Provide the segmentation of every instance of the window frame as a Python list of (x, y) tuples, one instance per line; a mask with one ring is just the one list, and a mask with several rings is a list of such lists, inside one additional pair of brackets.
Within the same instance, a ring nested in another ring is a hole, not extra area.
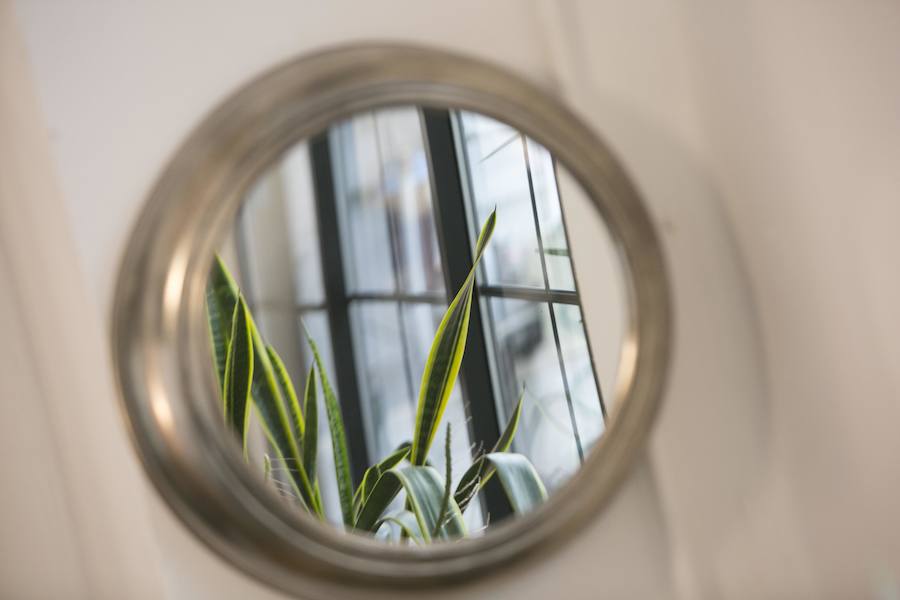
[[(400, 308), (402, 303), (446, 305), (463, 283), (472, 266), (471, 252), (459, 252), (460, 247), (471, 248), (478, 225), (474, 216), (473, 189), (465, 145), (461, 139), (463, 128), (459, 112), (444, 109), (418, 108), (428, 165), (431, 187), (431, 199), (445, 285), (445, 294), (430, 292), (351, 292), (347, 286), (347, 266), (338, 213), (338, 196), (332, 141), (327, 130), (309, 139), (309, 155), (313, 185), (325, 300), (315, 304), (295, 304), (298, 315), (308, 310), (326, 310), (332, 342), (335, 380), (346, 428), (353, 480), (358, 483), (374, 459), (369, 450), (359, 377), (358, 351), (351, 320), (351, 303), (359, 301), (393, 301)], [(505, 416), (501, 413), (498, 375), (494, 357), (496, 338), (489, 345), (487, 335), (494, 335), (489, 298), (512, 298), (545, 304), (548, 309), (557, 357), (579, 463), (583, 463), (585, 451), (579, 432), (556, 320), (554, 304), (581, 305), (573, 264), (573, 291), (552, 289), (549, 282), (526, 137), (520, 131), (533, 219), (537, 236), (544, 288), (477, 283), (472, 308), (466, 354), (460, 373), (464, 409), (469, 422), (469, 436), (481, 448), (490, 449), (499, 438)], [(483, 508), (495, 521), (504, 518), (513, 511), (498, 485), (489, 485), (484, 492)], [(602, 417), (606, 421), (606, 408), (596, 371), (586, 326), (582, 325)], [(408, 349), (404, 343), (405, 366), (409, 364)], [(567, 244), (568, 234), (561, 209)], [(406, 327), (401, 315), (400, 328)]]
[[(535, 229), (543, 288), (523, 285), (477, 283), (476, 288), (489, 317), (480, 323), (490, 329), (494, 348), (498, 345), (494, 328), (495, 321), (488, 298), (509, 298), (547, 304), (557, 358), (565, 395), (568, 412), (579, 463), (584, 464), (586, 450), (580, 434), (558, 327), (554, 304), (573, 305), (582, 310), (576, 267), (570, 253), (569, 259), (572, 275), (573, 290), (559, 290), (551, 286), (534, 183), (528, 138), (522, 131), (516, 130), (517, 134), (490, 152), (495, 154), (511, 143), (519, 141), (522, 149), (532, 215), (532, 221)], [(471, 161), (465, 142), (465, 128), (461, 111), (447, 111), (451, 120), (458, 152), (463, 159), (458, 161), (461, 177), (465, 179), (465, 203), (469, 218), (470, 229), (476, 232), (478, 227), (474, 197), (475, 191), (470, 167)], [(602, 387), (597, 374), (589, 332), (582, 320), (581, 330), (585, 341), (603, 421), (608, 420)], [(557, 186), (556, 199), (560, 206), (560, 213), (567, 248), (572, 248), (560, 194)], [(554, 180), (558, 182), (556, 157), (551, 156)], [(482, 282), (487, 280), (485, 264), (479, 267)], [(499, 367), (492, 357), (492, 377), (497, 378), (493, 370)]]
[[(335, 385), (338, 390), (350, 458), (351, 476), (357, 486), (369, 465), (379, 458), (370, 452), (360, 382), (359, 352), (351, 315), (352, 302), (381, 301), (396, 303), (403, 342), (404, 370), (409, 370), (410, 360), (402, 308), (404, 304), (448, 305), (472, 268), (471, 248), (479, 227), (474, 199), (474, 190), (461, 111), (417, 107), (429, 173), (431, 201), (441, 261), (445, 294), (427, 291), (401, 293), (398, 279), (392, 292), (348, 291), (345, 251), (338, 207), (339, 197), (330, 128), (309, 139), (309, 159), (314, 196), (313, 203), (317, 226), (324, 300), (317, 302), (292, 301), (291, 309), (299, 318), (309, 311), (325, 311), (329, 326)], [(484, 265), (480, 265), (471, 312), (465, 359), (461, 364), (459, 381), (474, 456), (479, 449), (490, 449), (496, 443), (507, 417), (498, 401), (502, 394), (496, 354), (498, 345), (490, 298), (508, 298), (544, 304), (547, 308), (578, 461), (583, 464), (586, 450), (580, 436), (554, 309), (555, 304), (581, 306), (574, 263), (570, 260), (573, 276), (573, 290), (554, 289), (550, 286), (527, 139), (522, 131), (501, 146), (517, 141), (521, 142), (544, 287), (488, 284)], [(492, 481), (479, 497), (483, 512), (496, 522), (512, 514), (512, 507), (497, 483)], [(243, 225), (236, 228), (237, 255), (241, 272), (249, 273), (249, 250)], [(604, 423), (608, 417), (586, 326), (581, 323)], [(391, 230), (391, 256), (395, 281), (400, 272), (394, 239), (397, 232)], [(571, 247), (564, 212), (560, 207), (567, 247)], [(247, 289), (251, 306), (255, 306), (256, 290)], [(408, 390), (415, 400), (418, 390)], [(556, 179), (556, 162), (553, 158), (553, 172)], [(557, 202), (562, 202), (557, 189)]]

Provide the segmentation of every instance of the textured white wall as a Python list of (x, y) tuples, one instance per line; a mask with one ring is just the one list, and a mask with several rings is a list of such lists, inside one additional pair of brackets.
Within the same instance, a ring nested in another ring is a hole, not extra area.
[[(898, 240), (900, 174), (900, 6), (884, 2), (562, 2), (233, 2), (58, 3), (18, 1), (14, 23), (5, 3), (0, 40), (23, 40), (28, 59), (2, 70), (4, 93), (14, 88), (33, 123), (0, 143), (7, 157), (26, 147), (35, 164), (0, 188), (2, 252), (17, 285), (9, 297), (21, 311), (20, 340), (40, 333), (46, 318), (34, 307), (41, 284), (57, 295), (75, 288), (87, 315), (68, 325), (67, 334), (102, 349), (118, 257), (142, 199), (178, 143), (214, 104), (261, 70), (306, 50), (360, 38), (414, 41), (467, 51), (502, 63), (559, 91), (611, 144), (642, 189), (663, 237), (675, 290), (677, 340), (669, 390), (646, 457), (603, 516), (568, 547), (518, 581), (504, 580), (469, 597), (565, 598), (890, 598), (899, 593), (900, 532), (895, 513), (900, 501), (900, 435), (900, 386)], [(60, 350), (39, 336), (30, 369), (51, 383), (32, 399), (61, 417), (53, 425), (58, 445), (39, 459), (66, 479), (57, 503), (18, 503), (2, 522), (48, 513), (60, 524), (60, 548), (52, 548), (52, 534), (36, 535), (68, 568), (55, 582), (89, 597), (155, 597), (153, 581), (174, 598), (244, 598), (270, 595), (201, 548), (147, 489), (122, 437), (105, 359), (67, 346)], [(67, 352), (72, 365), (105, 374), (73, 391), (91, 412), (74, 426), (63, 374), (47, 372), (43, 357)], [(22, 247), (43, 251), (46, 276), (68, 270), (67, 286), (35, 276)], [(27, 575), (10, 592), (43, 589)], [(0, 104), (0, 123), (18, 122), (8, 104)], [(41, 420), (25, 415), (20, 427), (37, 434)], [(49, 301), (43, 308), (60, 318), (69, 309)], [(4, 454), (3, 475), (22, 477)], [(32, 202), (31, 218), (18, 219), (22, 201)], [(77, 434), (96, 440), (85, 450)], [(88, 500), (105, 508), (101, 520)]]

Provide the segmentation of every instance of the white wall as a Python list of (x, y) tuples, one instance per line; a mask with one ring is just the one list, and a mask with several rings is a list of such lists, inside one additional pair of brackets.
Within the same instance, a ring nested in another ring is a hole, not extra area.
[[(159, 597), (158, 586), (173, 598), (265, 597), (270, 593), (230, 569), (193, 540), (151, 493), (126, 445), (113, 394), (105, 345), (115, 267), (142, 199), (179, 142), (213, 105), (262, 69), (313, 48), (359, 38), (414, 41), (462, 50), (501, 62), (557, 90), (606, 137), (640, 186), (663, 236), (675, 290), (677, 340), (669, 390), (646, 457), (601, 519), (567, 548), (522, 579), (469, 593), (474, 597), (565, 598), (891, 598), (900, 593), (899, 467), (900, 383), (898, 241), (893, 229), (900, 220), (900, 5), (887, 2), (611, 2), (306, 2), (64, 2), (3, 0), (0, 21), (3, 56), (0, 155), (9, 169), (0, 180), (0, 252), (13, 286), (2, 286), (3, 307), (14, 307), (13, 340), (32, 345), (20, 373), (44, 384), (3, 383), (3, 407), (14, 407), (21, 440), (48, 433), (39, 415), (50, 414), (54, 444), (33, 457), (52, 483), (30, 483), (36, 490), (53, 488), (32, 505), (18, 500), (3, 515), (2, 555), (48, 556), (65, 568), (53, 577), (21, 570), (0, 584), (10, 595), (42, 597), (67, 588), (69, 597)], [(4, 481), (26, 482), (18, 456), (0, 456)], [(67, 342), (54, 345), (55, 325)]]

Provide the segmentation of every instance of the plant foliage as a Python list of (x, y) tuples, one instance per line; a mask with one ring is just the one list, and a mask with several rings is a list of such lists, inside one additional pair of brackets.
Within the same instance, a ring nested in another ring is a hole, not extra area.
[[(285, 493), (316, 518), (325, 519), (316, 466), (318, 446), (318, 398), (320, 389), (331, 441), (343, 525), (347, 529), (388, 535), (418, 544), (467, 536), (463, 513), (495, 473), (515, 513), (529, 512), (546, 499), (546, 489), (527, 457), (509, 451), (518, 428), (522, 407), (521, 397), (497, 443), (487, 452), (479, 452), (453, 489), (450, 449), (451, 431), (447, 424), (444, 447), (445, 473), (441, 473), (429, 464), (429, 454), (456, 380), (466, 347), (476, 270), (496, 225), (496, 211), (485, 221), (476, 244), (472, 268), (439, 324), (422, 375), (412, 440), (366, 470), (358, 487), (353, 484), (346, 436), (340, 404), (329, 381), (317, 345), (307, 331), (306, 337), (313, 356), (313, 365), (308, 369), (301, 403), (283, 361), (273, 347), (266, 345), (236, 284), (223, 262), (217, 257), (211, 269), (206, 298), (213, 359), (222, 395), (224, 421), (242, 441), (246, 458), (250, 415), (255, 414), (274, 454), (264, 456), (263, 475)], [(405, 509), (388, 513), (390, 506), (402, 491)]]

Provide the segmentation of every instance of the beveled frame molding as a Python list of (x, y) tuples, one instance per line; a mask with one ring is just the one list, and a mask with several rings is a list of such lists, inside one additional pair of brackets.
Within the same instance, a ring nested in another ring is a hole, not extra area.
[[(120, 392), (134, 444), (151, 480), (175, 513), (202, 541), (241, 570), (281, 590), (316, 598), (335, 598), (335, 594), (414, 593), (438, 585), (471, 583), (525, 566), (524, 557), (542, 557), (601, 513), (643, 444), (657, 410), (667, 367), (670, 341), (669, 288), (658, 238), (636, 191), (605, 145), (554, 96), (504, 69), (456, 54), (410, 46), (360, 45), (323, 51), (279, 66), (244, 86), (209, 115), (177, 152), (157, 182), (134, 229), (120, 270), (114, 305), (112, 343)], [(624, 272), (628, 274), (630, 322), (623, 349), (613, 404), (619, 406), (582, 469), (535, 513), (498, 525), (483, 537), (421, 548), (396, 547), (340, 532), (297, 513), (265, 489), (223, 433), (207, 346), (203, 308), (206, 276), (214, 249), (234, 218), (248, 186), (297, 141), (322, 131), (329, 123), (359, 111), (399, 104), (470, 109), (502, 120), (543, 144), (578, 180), (601, 213), (618, 248)]]

